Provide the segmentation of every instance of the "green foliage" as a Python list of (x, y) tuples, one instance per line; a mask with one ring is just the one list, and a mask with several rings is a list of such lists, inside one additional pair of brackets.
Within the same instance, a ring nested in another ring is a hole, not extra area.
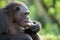
[(50, 15), (54, 15), (55, 13), (55, 9), (52, 7), (48, 9), (48, 14)]
[(41, 36), (42, 40), (60, 40), (60, 35), (55, 36), (55, 35), (46, 34), (46, 35)]
[(56, 13), (56, 19), (60, 19), (60, 1), (56, 1), (55, 7)]
[(53, 4), (53, 0), (43, 0), (44, 4), (48, 7), (52, 6)]
[(41, 35), (45, 35), (46, 34), (46, 30), (45, 29), (41, 29), (39, 33)]
[(55, 22), (55, 24), (49, 24), (51, 23), (47, 24), (46, 23), (45, 28), (46, 32), (51, 34), (55, 34), (55, 35), (59, 34), (59, 31), (58, 26)]
[(1, 1), (0, 4), (1, 2), (0, 7), (4, 7), (6, 4), (6, 2), (5, 1)]
[(35, 17), (36, 9), (34, 5), (31, 5), (29, 9), (30, 9), (30, 14), (29, 14), (32, 20), (36, 18)]
[[(48, 23), (46, 24), (45, 27), (46, 32), (52, 34), (56, 34), (54, 35), (59, 34), (59, 29), (60, 29), (58, 25), (60, 25), (60, 0), (44, 0), (43, 2), (46, 4), (44, 5), (48, 7), (48, 15), (53, 17), (54, 19), (55, 20), (51, 19), (56, 22), (52, 23), (54, 22)], [(53, 6), (54, 1), (55, 3)], [(58, 23), (58, 24), (57, 25), (57, 23)]]

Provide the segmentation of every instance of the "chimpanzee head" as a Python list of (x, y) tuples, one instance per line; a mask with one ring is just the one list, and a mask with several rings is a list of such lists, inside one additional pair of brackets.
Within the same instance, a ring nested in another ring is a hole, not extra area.
[(29, 26), (30, 21), (29, 16), (29, 10), (27, 6), (23, 3), (13, 2), (12, 2), (8, 4), (5, 9), (7, 9), (7, 14), (10, 19), (19, 25), (25, 28)]

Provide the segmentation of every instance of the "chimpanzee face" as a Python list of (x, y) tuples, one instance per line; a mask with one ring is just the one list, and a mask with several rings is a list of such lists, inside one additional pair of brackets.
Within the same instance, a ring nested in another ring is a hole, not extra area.
[(28, 28), (28, 23), (30, 23), (29, 18), (29, 10), (25, 4), (21, 4), (21, 5), (16, 6), (15, 10), (15, 14), (14, 14), (16, 22), (17, 22), (17, 24), (21, 26), (26, 28), (27, 26)]

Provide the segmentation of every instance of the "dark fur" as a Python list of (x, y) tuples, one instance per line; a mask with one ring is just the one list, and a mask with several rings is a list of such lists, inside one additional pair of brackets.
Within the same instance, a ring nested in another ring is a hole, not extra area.
[(0, 9), (0, 40), (32, 40), (32, 39), (28, 34), (24, 33), (16, 34), (18, 35), (13, 34), (13, 35), (7, 32), (8, 30), (8, 18), (6, 13), (4, 9)]
[[(14, 29), (15, 25), (13, 23), (10, 23), (10, 19), (9, 18), (12, 17), (12, 19), (11, 20), (14, 20), (14, 16), (13, 15), (14, 15), (15, 11), (14, 11), (14, 7), (21, 4), (17, 4), (17, 3), (11, 3), (7, 5), (5, 8), (2, 8), (0, 9), (0, 40), (40, 40), (38, 35), (37, 35), (37, 33), (40, 29), (39, 29), (39, 26), (36, 25), (36, 26), (35, 25), (33, 26), (31, 25), (31, 27), (29, 29), (27, 29), (24, 31), (24, 30), (22, 30), (21, 28), (18, 30), (17, 29), (20, 27), (17, 27), (16, 29)], [(32, 27), (35, 27), (38, 28), (37, 31), (32, 31), (34, 28), (32, 28)], [(14, 21), (14, 22), (16, 22)], [(32, 29), (31, 29), (32, 28)], [(21, 30), (22, 30), (22, 31)]]

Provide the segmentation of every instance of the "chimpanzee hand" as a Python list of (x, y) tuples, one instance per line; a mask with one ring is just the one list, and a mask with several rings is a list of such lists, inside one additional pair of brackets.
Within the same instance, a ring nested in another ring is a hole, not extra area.
[(30, 27), (30, 28), (25, 30), (26, 33), (33, 33), (33, 34), (38, 32), (40, 29), (40, 24), (37, 22), (33, 22), (33, 23)]

